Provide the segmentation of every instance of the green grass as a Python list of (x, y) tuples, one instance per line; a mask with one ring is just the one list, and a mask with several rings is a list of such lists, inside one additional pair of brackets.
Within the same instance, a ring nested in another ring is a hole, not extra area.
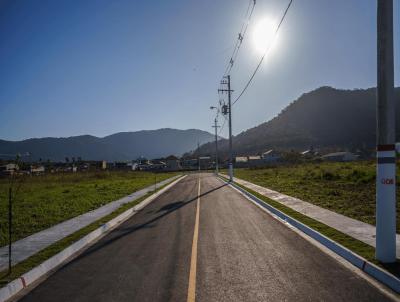
[[(151, 195), (155, 193), (155, 191), (152, 191), (138, 199), (129, 203), (123, 205), (112, 213), (102, 218), (53, 244), (34, 255), (16, 265), (12, 267), (12, 271), (10, 275), (7, 270), (0, 272), (0, 287), (3, 286), (19, 277), (40, 264), (51, 257), (60, 252), (89, 233), (111, 220), (120, 214), (139, 203)], [(167, 185), (167, 184), (155, 190), (157, 191), (161, 189)]]
[[(375, 225), (375, 162), (369, 161), (360, 162), (342, 163), (333, 163), (329, 162), (319, 163), (309, 163), (287, 166), (281, 166), (259, 169), (236, 169), (234, 176), (303, 200), (319, 206), (358, 220)], [(400, 191), (398, 187), (397, 204), (397, 219), (400, 220)], [(400, 168), (398, 164), (397, 186), (399, 186), (400, 180)], [(397, 227), (397, 232), (400, 232), (400, 223)]]
[[(24, 178), (22, 185), (13, 204), (13, 241), (15, 241), (74, 217), (99, 207), (138, 190), (153, 184), (155, 180), (155, 174), (148, 172), (132, 172), (102, 171), (100, 172), (88, 172), (61, 174), (51, 174)], [(6, 246), (8, 238), (8, 215), (8, 202), (7, 195), (9, 183), (9, 179), (3, 178), (0, 181), (0, 246)], [(157, 182), (177, 174), (171, 173), (157, 173)]]
[(400, 277), (400, 262), (392, 264), (383, 264), (375, 259), (375, 248), (366, 244), (365, 243), (343, 233), (318, 221), (300, 213), (280, 203), (262, 195), (237, 183), (235, 184), (239, 186), (252, 194), (258, 198), (289, 216), (308, 226), (359, 255), (371, 262), (387, 270), (398, 277)]

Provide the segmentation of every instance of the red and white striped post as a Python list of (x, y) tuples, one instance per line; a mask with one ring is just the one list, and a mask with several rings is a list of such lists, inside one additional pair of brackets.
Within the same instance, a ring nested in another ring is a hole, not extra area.
[(384, 263), (391, 263), (396, 261), (396, 162), (395, 139), (395, 116), (393, 46), (393, 0), (378, 0), (377, 29), (377, 82), (377, 165), (376, 188), (376, 259)]

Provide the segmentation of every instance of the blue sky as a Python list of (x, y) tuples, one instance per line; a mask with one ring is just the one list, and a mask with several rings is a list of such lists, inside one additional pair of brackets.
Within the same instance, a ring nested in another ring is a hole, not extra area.
[[(212, 131), (213, 114), (208, 108), (218, 101), (217, 88), (241, 25), (248, 1), (244, 0), (163, 0), (145, 1), (123, 0), (40, 0), (8, 1), (0, 0), (0, 138), (14, 140), (32, 137), (65, 136), (88, 134), (103, 136), (116, 132), (169, 127), (182, 129), (195, 128)], [(303, 93), (324, 85), (348, 89), (376, 86), (376, 0), (294, 0), (272, 52), (267, 57), (250, 87), (233, 110), (234, 134), (238, 133), (270, 119)], [(258, 21), (265, 17), (279, 18), (288, 2), (280, 0), (257, 0), (254, 14), (236, 63), (232, 71), (232, 87), (236, 93), (240, 91), (258, 62), (260, 55), (255, 49), (251, 34)], [(399, 8), (395, 0), (395, 80), (399, 86)]]

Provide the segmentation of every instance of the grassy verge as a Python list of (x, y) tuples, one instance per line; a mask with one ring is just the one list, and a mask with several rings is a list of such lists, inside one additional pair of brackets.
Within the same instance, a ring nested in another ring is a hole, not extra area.
[[(24, 178), (13, 205), (13, 242), (62, 222), (102, 206), (110, 202), (132, 193), (150, 185), (176, 175), (176, 173), (159, 173), (127, 171), (103, 171), (99, 172), (87, 172), (59, 174), (51, 174)], [(8, 240), (7, 230), (8, 226), (8, 200), (7, 196), (9, 180), (5, 178), (0, 178), (0, 246), (6, 245)]]
[[(360, 162), (338, 163), (327, 162), (317, 163), (307, 163), (266, 168), (256, 169), (235, 169), (235, 176), (253, 183), (303, 200), (324, 208), (373, 225), (375, 224), (375, 189), (376, 165), (374, 161), (358, 161)], [(397, 220), (400, 221), (400, 166), (398, 163), (398, 170), (397, 183), (398, 193)], [(397, 232), (400, 232), (400, 223), (397, 227)]]
[(289, 216), (308, 226), (359, 255), (371, 262), (387, 270), (398, 277), (400, 277), (400, 262), (388, 265), (381, 263), (375, 259), (375, 248), (366, 244), (365, 243), (343, 233), (318, 221), (300, 213), (280, 203), (258, 193), (239, 184), (235, 183), (238, 186), (249, 192), (258, 198)]
[(163, 188), (169, 184), (167, 184), (154, 191), (150, 192), (138, 199), (123, 205), (119, 208), (110, 214), (98, 220), (74, 233), (60, 240), (25, 260), (12, 267), (11, 275), (6, 271), (0, 272), (0, 287), (1, 287), (14, 280), (35, 267), (51, 257), (58, 253), (83, 237), (132, 207), (139, 203), (157, 191)]

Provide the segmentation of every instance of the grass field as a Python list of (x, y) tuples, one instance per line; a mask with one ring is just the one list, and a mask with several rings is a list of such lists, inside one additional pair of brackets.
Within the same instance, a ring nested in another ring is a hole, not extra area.
[[(254, 183), (309, 202), (322, 207), (361, 221), (371, 224), (375, 224), (375, 162), (371, 161), (340, 163), (333, 163), (329, 162), (319, 163), (311, 163), (288, 166), (282, 166), (259, 169), (235, 169), (235, 176)], [(400, 182), (400, 168), (398, 164), (397, 185), (398, 192), (397, 199), (397, 217), (398, 221), (400, 217), (399, 201), (400, 203), (400, 191), (398, 186)], [(397, 226), (397, 232), (400, 232), (400, 223)]]
[[(51, 245), (25, 260), (13, 266), (11, 273), (6, 270), (0, 272), (0, 287), (14, 280), (56, 254), (60, 252), (92, 231), (93, 231), (130, 208), (138, 204), (145, 199), (155, 193), (155, 191), (153, 191), (133, 201), (123, 205), (110, 214), (96, 221), (74, 233), (58, 241)], [(168, 184), (156, 188), (156, 191), (158, 191), (169, 185)]]
[[(154, 184), (155, 178), (159, 181), (172, 177), (173, 173), (159, 173), (141, 172), (115, 172), (106, 171), (102, 172), (87, 172), (64, 174), (45, 175), (25, 178), (13, 203), (13, 242), (63, 221), (97, 208), (107, 203), (127, 195), (142, 188)], [(8, 238), (7, 232), (8, 226), (7, 218), (8, 208), (8, 202), (7, 195), (9, 183), (8, 179), (2, 178), (0, 182), (0, 246), (6, 245)]]

